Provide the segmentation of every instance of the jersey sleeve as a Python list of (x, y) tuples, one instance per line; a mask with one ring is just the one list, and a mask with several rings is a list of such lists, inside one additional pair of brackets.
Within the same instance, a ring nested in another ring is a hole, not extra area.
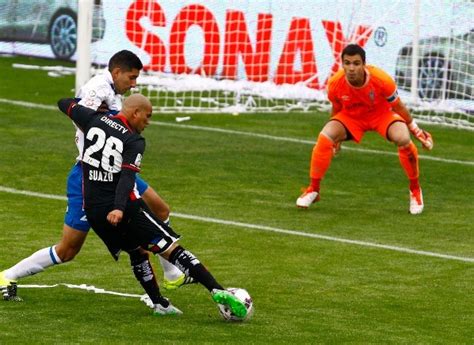
[(106, 74), (98, 74), (81, 87), (77, 96), (80, 99), (79, 104), (95, 110), (97, 110), (104, 102), (111, 112), (117, 112), (121, 110), (122, 105), (121, 96), (116, 94), (111, 80), (109, 80)]
[(386, 99), (389, 103), (394, 104), (399, 101), (399, 97), (396, 83), (395, 82), (389, 74), (378, 68), (375, 72), (376, 72), (377, 78), (381, 81), (380, 85), (382, 94)]
[(58, 100), (58, 108), (65, 114), (69, 116), (80, 129), (84, 132), (88, 124), (95, 116), (100, 115), (93, 110), (82, 106), (77, 103), (75, 99), (71, 98), (66, 98)]
[(81, 90), (80, 95), (80, 99), (79, 104), (86, 107), (96, 110), (98, 109), (100, 105), (104, 102), (108, 104), (110, 103), (110, 86), (104, 83), (105, 84), (92, 85), (86, 84)]
[(137, 136), (132, 139), (126, 146), (123, 155), (122, 170), (127, 169), (137, 172), (140, 172), (141, 162), (145, 148), (145, 141), (143, 137), (137, 135)]
[(327, 95), (328, 99), (333, 105), (338, 104), (340, 104), (340, 101), (337, 97), (337, 87), (336, 85), (340, 79), (344, 77), (343, 70), (340, 70), (335, 74), (328, 80), (327, 89)]
[(135, 174), (140, 171), (141, 162), (145, 147), (145, 140), (140, 136), (136, 136), (134, 139), (127, 142), (124, 149), (122, 161), (122, 168), (120, 178), (116, 188), (114, 206), (115, 209), (124, 210), (135, 182)]
[(327, 90), (327, 94), (328, 100), (332, 103), (334, 103), (336, 101), (334, 91), (332, 87), (331, 88), (331, 84), (328, 84)]

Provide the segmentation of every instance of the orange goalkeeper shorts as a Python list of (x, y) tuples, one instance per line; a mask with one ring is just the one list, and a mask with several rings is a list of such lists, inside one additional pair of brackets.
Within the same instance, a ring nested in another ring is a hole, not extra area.
[(405, 120), (399, 115), (389, 110), (388, 111), (376, 112), (367, 115), (361, 118), (356, 118), (342, 111), (333, 116), (330, 120), (336, 120), (343, 124), (343, 125), (349, 133), (350, 139), (358, 143), (360, 143), (365, 132), (370, 131), (376, 131), (387, 140), (387, 133), (388, 129), (392, 123), (399, 121), (405, 122)]

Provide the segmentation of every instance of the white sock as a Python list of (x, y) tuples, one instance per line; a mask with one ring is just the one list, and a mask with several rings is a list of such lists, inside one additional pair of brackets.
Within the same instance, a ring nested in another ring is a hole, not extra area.
[(159, 255), (157, 255), (160, 261), (164, 273), (164, 277), (168, 280), (172, 281), (176, 280), (183, 275), (183, 272), (180, 270), (175, 266), (165, 259)]
[[(165, 259), (159, 255), (157, 255), (159, 258), (164, 273), (164, 277), (168, 280), (172, 281), (176, 280), (183, 275), (183, 272), (180, 270), (175, 266)], [(170, 224), (170, 218), (168, 217), (164, 222), (165, 224), (169, 226)]]
[(62, 263), (55, 250), (55, 246), (40, 249), (28, 257), (19, 262), (15, 265), (5, 271), (5, 278), (15, 280), (41, 272), (46, 268), (54, 265)]

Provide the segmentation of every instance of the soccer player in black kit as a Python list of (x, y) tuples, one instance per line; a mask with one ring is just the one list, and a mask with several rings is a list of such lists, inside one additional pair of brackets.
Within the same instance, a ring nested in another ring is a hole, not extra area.
[(58, 108), (70, 117), (83, 131), (85, 135), (83, 158), (84, 206), (89, 223), (105, 244), (112, 255), (117, 260), (122, 249), (129, 254), (134, 274), (154, 304), (154, 315), (173, 315), (183, 313), (161, 295), (158, 285), (148, 258), (148, 252), (160, 255), (207, 288), (211, 293), (212, 299), (217, 303), (227, 305), (236, 316), (244, 317), (247, 312), (244, 304), (233, 295), (222, 287), (196, 257), (177, 243), (180, 236), (170, 227), (155, 217), (140, 197), (135, 187), (135, 174), (140, 171), (140, 166), (145, 148), (145, 140), (140, 134), (149, 123), (152, 112), (152, 105), (146, 97), (140, 94), (134, 94), (125, 99), (121, 112), (115, 116), (108, 116), (77, 104), (74, 99), (62, 99), (58, 101)]

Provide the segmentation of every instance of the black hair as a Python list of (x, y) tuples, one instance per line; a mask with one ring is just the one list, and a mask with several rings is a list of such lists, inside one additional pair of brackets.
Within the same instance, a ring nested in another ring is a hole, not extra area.
[(114, 68), (120, 67), (119, 68), (125, 71), (131, 71), (132, 69), (136, 69), (140, 70), (143, 68), (143, 64), (136, 54), (128, 50), (121, 50), (113, 55), (110, 59), (108, 64), (108, 68), (111, 73)]
[(345, 55), (353, 56), (356, 55), (360, 55), (364, 64), (365, 64), (366, 60), (366, 54), (364, 49), (358, 45), (356, 44), (348, 44), (343, 50), (341, 55), (341, 59), (343, 60)]

